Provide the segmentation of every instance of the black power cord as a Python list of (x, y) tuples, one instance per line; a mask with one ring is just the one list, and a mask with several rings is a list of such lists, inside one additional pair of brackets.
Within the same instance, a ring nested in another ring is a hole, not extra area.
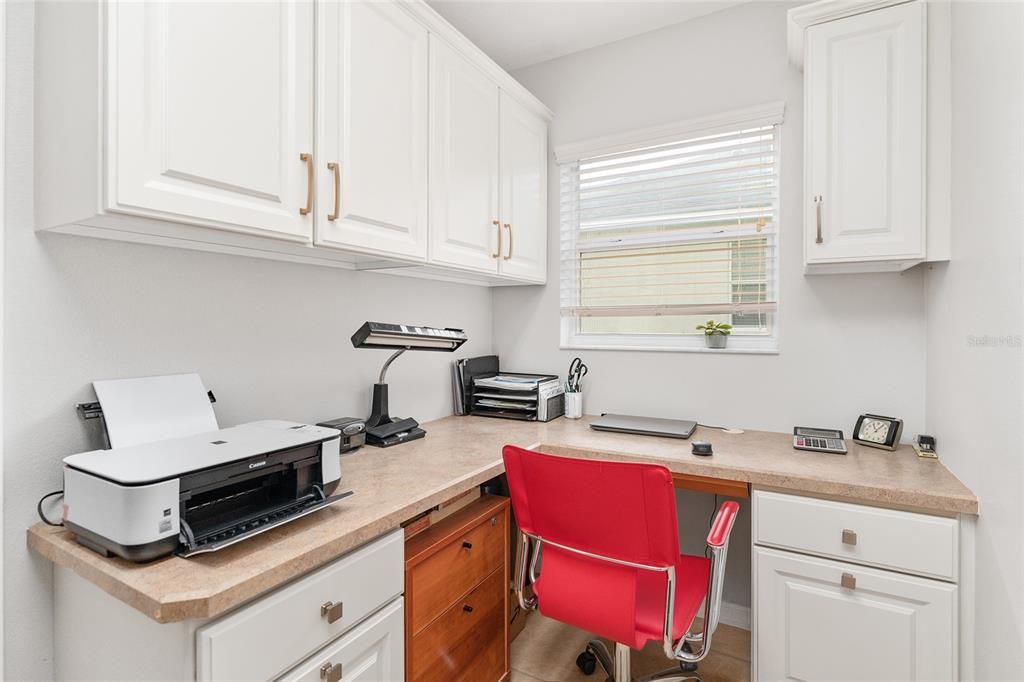
[(44, 502), (49, 498), (59, 495), (63, 495), (64, 491), (63, 490), (59, 490), (46, 494), (40, 498), (37, 504), (37, 512), (41, 520), (49, 526), (62, 527), (64, 522), (54, 522), (48, 519), (45, 515), (42, 508)]

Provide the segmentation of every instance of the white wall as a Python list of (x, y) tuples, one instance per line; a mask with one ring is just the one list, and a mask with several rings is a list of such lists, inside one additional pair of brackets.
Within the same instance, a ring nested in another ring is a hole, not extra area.
[[(591, 369), (584, 383), (587, 413), (616, 412), (699, 419), (702, 423), (781, 431), (800, 425), (841, 428), (849, 434), (858, 413), (873, 412), (904, 417), (908, 436), (924, 428), (925, 333), (923, 275), (919, 268), (904, 274), (805, 277), (802, 273), (801, 208), (802, 194), (802, 75), (786, 62), (786, 11), (793, 3), (754, 2), (687, 22), (524, 69), (512, 74), (556, 112), (550, 135), (551, 146), (782, 100), (786, 101), (786, 119), (782, 129), (780, 354), (768, 356), (649, 352), (559, 350), (558, 231), (553, 228), (549, 241), (549, 284), (545, 287), (495, 292), (494, 340), (504, 368), (564, 373), (573, 356), (580, 354)], [(749, 547), (737, 541), (731, 554), (726, 600), (749, 604)], [(706, 524), (711, 504), (706, 495), (681, 497), (683, 525)], [(548, 196), (558, 197), (558, 172), (552, 160)], [(550, 201), (549, 225), (558, 226), (558, 201)], [(740, 518), (742, 534), (749, 533), (747, 518)]]
[(1021, 388), (1024, 383), (1024, 274), (1024, 46), (1024, 4), (966, 2), (953, 4), (953, 96), (952, 261), (927, 272), (927, 412), (929, 432), (935, 434), (941, 460), (977, 495), (981, 503), (977, 530), (976, 679), (1024, 679), (1024, 515), (1021, 492), (1024, 487), (1024, 447), (1020, 443), (1024, 411)]
[[(51, 566), (25, 549), (25, 530), (36, 521), (36, 499), (61, 485), (60, 458), (97, 445), (93, 428), (82, 423), (74, 412), (75, 402), (90, 399), (93, 379), (198, 371), (219, 399), (214, 408), (222, 425), (269, 417), (307, 421), (368, 413), (371, 387), (388, 352), (352, 349), (349, 337), (366, 318), (463, 327), (471, 338), (459, 355), (491, 352), (491, 293), (488, 289), (262, 260), (135, 245), (61, 235), (36, 235), (32, 229), (32, 7), (21, 2), (9, 4), (8, 190), (5, 292), (5, 489), (4, 493), (6, 679), (52, 679), (52, 627)], [(392, 413), (427, 420), (451, 414), (449, 353), (409, 353), (389, 369)]]

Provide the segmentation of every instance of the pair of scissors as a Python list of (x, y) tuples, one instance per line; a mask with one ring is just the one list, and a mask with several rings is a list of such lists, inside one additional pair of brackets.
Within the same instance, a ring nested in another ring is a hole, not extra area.
[(582, 362), (581, 358), (577, 357), (570, 364), (567, 382), (567, 392), (578, 392), (580, 389), (580, 383), (582, 379), (588, 372), (588, 367)]

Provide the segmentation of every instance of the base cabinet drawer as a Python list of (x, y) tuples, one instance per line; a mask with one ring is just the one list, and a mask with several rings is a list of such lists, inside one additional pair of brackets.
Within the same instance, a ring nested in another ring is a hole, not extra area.
[(504, 570), (498, 569), (466, 597), (454, 604), (413, 639), (408, 679), (417, 682), (453, 682), (459, 680), (470, 682), (497, 682), (505, 672), (505, 595)]
[(394, 602), (341, 638), (315, 654), (281, 678), (279, 682), (329, 682), (334, 679), (343, 682), (391, 682), (402, 679), (404, 664), (403, 636), (404, 630), (403, 599), (398, 597)]
[(475, 526), (450, 538), (443, 547), (424, 561), (411, 568), (409, 574), (410, 590), (416, 596), (409, 605), (412, 634), (418, 632), (456, 600), (495, 569), (501, 566), (508, 551), (506, 530), (507, 524), (506, 511), (500, 510), (483, 519)]
[(764, 548), (755, 548), (755, 674), (760, 680), (859, 680), (955, 680), (958, 676), (957, 586), (941, 581), (915, 577)]
[(959, 556), (959, 525), (957, 519), (766, 491), (755, 491), (753, 536), (756, 544), (787, 549), (952, 581), (957, 580)]
[(202, 682), (210, 680), (264, 680), (280, 674), (350, 629), (402, 593), (404, 575), (403, 568), (404, 534), (399, 529), (350, 553), (330, 564), (196, 631), (197, 678)]

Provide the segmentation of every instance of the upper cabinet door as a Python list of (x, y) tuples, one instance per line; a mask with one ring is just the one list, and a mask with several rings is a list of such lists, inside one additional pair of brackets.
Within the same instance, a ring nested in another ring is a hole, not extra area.
[(412, 260), (425, 260), (427, 252), (428, 67), (428, 31), (395, 2), (338, 2), (331, 0), (318, 4), (318, 77), (317, 144), (318, 202), (315, 239), (318, 245), (341, 247), (382, 256), (395, 256)]
[(109, 3), (107, 168), (106, 209), (303, 241), (311, 239), (312, 213), (304, 213), (310, 193), (307, 163), (299, 155), (313, 153), (313, 8), (310, 2), (227, 3), (161, 2)]
[(527, 110), (503, 90), (500, 102), (501, 205), (503, 241), (500, 268), (502, 274), (535, 282), (545, 282), (547, 269), (547, 127), (545, 121)]
[(912, 2), (808, 27), (806, 32), (805, 55), (805, 142), (806, 148), (805, 253), (806, 263), (923, 259), (925, 251), (924, 196), (925, 160), (925, 2)]
[(488, 76), (436, 36), (431, 36), (430, 131), (430, 261), (495, 273), (498, 269), (500, 231), (499, 212), (499, 88)]

